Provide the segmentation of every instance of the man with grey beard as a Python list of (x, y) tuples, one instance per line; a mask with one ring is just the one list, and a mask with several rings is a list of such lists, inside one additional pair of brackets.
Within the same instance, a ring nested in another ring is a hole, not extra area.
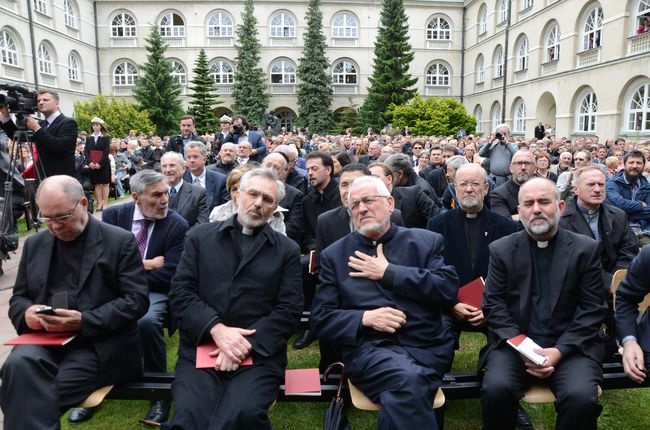
[[(604, 340), (600, 335), (600, 328), (606, 313), (605, 290), (600, 271), (600, 260), (597, 243), (594, 239), (560, 228), (559, 221), (565, 207), (553, 182), (542, 178), (533, 178), (520, 187), (518, 213), (525, 230), (497, 240), (490, 245), (490, 259), (483, 300), (483, 312), (488, 331), (488, 344), (481, 354), (478, 367), (484, 372), (481, 399), (484, 429), (516, 429), (517, 402), (532, 384), (546, 383), (556, 397), (556, 428), (560, 430), (579, 429), (596, 429), (598, 417), (602, 409), (598, 402), (598, 384), (602, 382), (602, 361), (604, 354)], [(540, 366), (528, 361), (505, 341), (523, 333), (540, 346), (534, 351), (546, 358)]]

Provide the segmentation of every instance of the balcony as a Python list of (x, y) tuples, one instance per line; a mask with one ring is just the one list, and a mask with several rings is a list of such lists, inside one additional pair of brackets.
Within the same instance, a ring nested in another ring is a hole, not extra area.
[(232, 94), (233, 89), (233, 85), (227, 84), (225, 85), (216, 85), (217, 93), (217, 94), (222, 95), (228, 96)]
[(577, 54), (577, 58), (576, 67), (584, 67), (600, 63), (601, 47), (595, 48), (580, 52)]
[(296, 37), (273, 37), (269, 38), (269, 45), (272, 46), (295, 46), (297, 42), (297, 41)]
[(185, 37), (164, 37), (163, 40), (171, 47), (184, 47), (185, 45)]
[(113, 95), (118, 96), (131, 96), (132, 94), (133, 86), (113, 86)]
[(524, 81), (527, 79), (528, 69), (526, 68), (521, 70), (515, 71), (514, 76), (514, 82), (516, 83)]
[(558, 60), (553, 60), (542, 64), (542, 67), (541, 72), (542, 76), (547, 76), (556, 73), (558, 68)]
[(428, 96), (447, 96), (451, 95), (451, 88), (447, 86), (425, 86), (425, 95)]
[(47, 74), (40, 73), (40, 78), (41, 84), (42, 84), (49, 87), (55, 87), (56, 85), (56, 76)]
[(232, 37), (209, 37), (207, 38), (208, 44), (208, 46), (215, 47), (230, 47), (234, 46), (234, 38)]
[(7, 9), (13, 12), (17, 12), (17, 1), (15, 0), (0, 0), (0, 7)]
[(426, 48), (428, 49), (432, 49), (447, 50), (451, 49), (452, 44), (451, 40), (427, 40), (426, 43)]
[(24, 79), (23, 74), (23, 69), (19, 67), (5, 64), (2, 64), (3, 76), (8, 78), (12, 78), (16, 80), (21, 81)]
[(137, 45), (137, 38), (133, 37), (111, 37), (110, 39), (110, 43), (111, 47), (136, 47)]
[(628, 55), (633, 55), (650, 51), (650, 31), (641, 34), (633, 36), (628, 38)]
[(291, 95), (295, 94), (296, 89), (296, 85), (294, 84), (272, 84), (270, 85), (271, 89), (271, 93), (275, 95)]
[(358, 38), (331, 38), (330, 46), (332, 47), (351, 48), (357, 47), (358, 42)]
[(354, 84), (332, 84), (333, 94), (336, 95), (341, 95), (358, 94), (358, 85)]

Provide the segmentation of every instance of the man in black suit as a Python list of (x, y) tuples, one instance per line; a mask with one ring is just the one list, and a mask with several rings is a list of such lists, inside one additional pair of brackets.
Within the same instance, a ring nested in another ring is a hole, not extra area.
[(208, 222), (209, 213), (208, 209), (206, 193), (204, 189), (187, 181), (183, 180), (184, 168), (184, 163), (183, 158), (180, 154), (173, 152), (166, 152), (161, 159), (161, 168), (162, 172), (165, 176), (169, 190), (169, 208), (183, 217), (187, 222), (190, 228), (198, 224)]
[(299, 239), (301, 227), (303, 220), (303, 194), (297, 189), (287, 184), (286, 181), (289, 168), (287, 157), (282, 153), (274, 153), (266, 155), (261, 166), (273, 170), (278, 175), (278, 179), (285, 184), (285, 195), (279, 203), (279, 207), (284, 209), (283, 213), (286, 235), (297, 243), (299, 243)]
[[(137, 322), (142, 340), (144, 370), (148, 372), (167, 372), (166, 348), (163, 330), (168, 314), (168, 296), (170, 285), (183, 250), (185, 237), (189, 226), (183, 217), (168, 209), (169, 197), (169, 188), (162, 174), (152, 170), (143, 170), (130, 178), (130, 188), (134, 201), (109, 207), (101, 213), (103, 221), (133, 233), (142, 245), (141, 256), (145, 269), (149, 293), (150, 306), (146, 315)], [(161, 423), (167, 419), (170, 406), (169, 401), (155, 400), (151, 403), (146, 419)]]
[(219, 157), (215, 163), (208, 166), (208, 169), (223, 174), (227, 177), (234, 168), (238, 166), (237, 159), (237, 145), (231, 142), (226, 142), (221, 145), (219, 153)]
[[(255, 169), (245, 173), (241, 180), (238, 213), (225, 221), (205, 224), (197, 227), (188, 234), (185, 250), (172, 285), (171, 306), (179, 321), (180, 340), (179, 353), (172, 393), (174, 400), (174, 413), (171, 429), (271, 429), (267, 409), (276, 399), (279, 385), (284, 379), (284, 370), (287, 363), (286, 348), (288, 339), (299, 322), (303, 303), (300, 282), (299, 248), (294, 242), (271, 229), (267, 222), (282, 198), (283, 186), (268, 169)], [(201, 344), (214, 345), (214, 367), (205, 369), (196, 369), (196, 347)], [(246, 356), (252, 357), (252, 366), (239, 366)]]
[(283, 144), (277, 146), (274, 151), (285, 154), (289, 161), (289, 169), (285, 183), (297, 189), (305, 195), (306, 195), (309, 189), (307, 176), (305, 171), (304, 175), (297, 171), (297, 161), (299, 157), (299, 152), (295, 145), (289, 145)]
[(545, 128), (543, 124), (544, 123), (540, 121), (536, 127), (535, 125), (534, 131), (534, 135), (536, 139), (540, 140), (544, 138), (545, 136)]
[[(77, 138), (77, 124), (75, 120), (64, 115), (59, 111), (59, 94), (51, 90), (40, 90), (37, 99), (38, 111), (45, 116), (45, 120), (40, 121), (30, 116), (25, 117), (25, 127), (33, 133), (32, 140), (36, 147), (38, 154), (38, 159), (36, 167), (37, 178), (43, 179), (48, 176), (59, 175), (65, 175), (76, 177), (75, 162), (75, 153)], [(0, 111), (0, 125), (7, 135), (13, 138), (17, 126), (10, 118), (7, 106), (1, 106)]]
[[(559, 228), (559, 221), (565, 206), (553, 182), (542, 178), (533, 178), (521, 186), (519, 193), (519, 215), (525, 230), (497, 240), (490, 245), (490, 261), (483, 299), (483, 311), (488, 329), (488, 344), (482, 352), (479, 368), (484, 370), (481, 398), (484, 429), (514, 429), (516, 425), (517, 401), (531, 384), (544, 380), (555, 394), (557, 415), (556, 428), (561, 430), (596, 429), (601, 407), (598, 403), (597, 387), (602, 380), (602, 361), (604, 354), (604, 343), (599, 331), (606, 313), (605, 292), (601, 274), (597, 242), (591, 238)], [(505, 341), (522, 333), (526, 335), (541, 347), (536, 351), (546, 359), (538, 366), (524, 358)]]
[(209, 214), (215, 207), (220, 205), (231, 199), (226, 188), (226, 182), (227, 176), (223, 174), (210, 170), (206, 169), (206, 164), (207, 150), (203, 142), (197, 141), (192, 141), (187, 144), (185, 148), (185, 157), (187, 168), (183, 176), (183, 180), (194, 185), (197, 185), (206, 191), (208, 211)]
[(373, 176), (379, 177), (385, 184), (394, 200), (394, 206), (401, 211), (405, 227), (416, 228), (425, 228), (429, 219), (437, 213), (434, 202), (425, 194), (419, 186), (403, 187), (393, 187), (394, 175), (392, 169), (385, 163), (375, 162), (370, 165), (369, 168)]
[[(141, 373), (141, 353), (137, 321), (146, 311), (148, 304), (146, 285), (142, 283), (144, 272), (133, 235), (118, 228), (98, 222), (88, 215), (88, 202), (82, 187), (76, 179), (66, 176), (52, 176), (42, 182), (37, 193), (36, 200), (40, 209), (39, 219), (48, 229), (26, 239), (9, 308), (9, 317), (18, 333), (70, 331), (78, 334), (73, 341), (62, 347), (46, 347), (34, 345), (17, 346), (7, 357), (1, 372), (0, 402), (4, 415), (4, 427), (14, 429), (59, 429), (61, 413), (82, 401), (98, 387), (127, 382)], [(53, 306), (56, 316), (37, 313), (37, 309), (46, 305)]]
[(191, 141), (200, 140), (195, 130), (195, 124), (194, 117), (190, 115), (185, 115), (181, 117), (179, 125), (180, 130), (180, 134), (177, 134), (170, 137), (165, 148), (165, 152), (176, 152), (182, 154), (186, 145)]
[(511, 177), (505, 182), (493, 189), (490, 193), (490, 207), (492, 211), (505, 217), (509, 217), (515, 221), (519, 221), (518, 204), (518, 193), (521, 185), (534, 176), (536, 170), (535, 157), (533, 153), (526, 150), (516, 151), (510, 163), (510, 169)]
[(386, 159), (386, 163), (390, 166), (393, 172), (394, 179), (393, 184), (395, 188), (400, 187), (419, 186), (426, 195), (433, 200), (437, 207), (439, 205), (440, 197), (426, 180), (418, 175), (414, 170), (412, 163), (408, 155), (404, 154), (393, 154)]
[(360, 156), (358, 160), (360, 164), (363, 164), (367, 166), (374, 162), (378, 161), (381, 154), (381, 150), (382, 146), (380, 141), (374, 140), (368, 144), (368, 154)]

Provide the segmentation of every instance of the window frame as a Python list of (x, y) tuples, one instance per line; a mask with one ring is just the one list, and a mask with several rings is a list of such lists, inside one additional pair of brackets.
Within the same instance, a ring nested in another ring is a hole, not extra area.
[[(158, 28), (160, 33), (163, 38), (184, 38), (186, 35), (186, 30), (185, 32), (186, 25), (185, 21), (182, 16), (178, 13), (174, 11), (166, 11), (160, 18), (158, 22)], [(182, 21), (182, 25), (176, 24), (177, 18), (181, 23)], [(169, 22), (169, 24), (163, 24), (164, 21)]]
[[(626, 104), (626, 116), (627, 132), (633, 132), (646, 133), (650, 132), (650, 82), (644, 82), (637, 87), (630, 95)], [(641, 113), (641, 127), (637, 129), (638, 117)], [(636, 95), (640, 95), (640, 101), (635, 102)], [(634, 102), (637, 106), (633, 106)]]
[[(209, 17), (207, 27), (208, 33), (208, 37), (226, 37), (230, 38), (234, 37), (234, 22), (233, 18), (230, 14), (225, 11), (218, 10), (212, 13)], [(216, 19), (218, 19), (218, 22), (212, 22)], [(229, 22), (223, 22), (227, 19)]]
[(81, 60), (79, 56), (74, 52), (70, 52), (68, 56), (68, 80), (76, 82), (82, 82), (81, 75)]
[[(434, 16), (427, 22), (426, 33), (426, 40), (431, 41), (451, 41), (451, 25), (445, 17), (441, 16)], [(434, 29), (431, 25), (435, 23), (436, 27)], [(443, 28), (445, 24), (447, 27)], [(444, 37), (439, 37), (442, 35)]]
[(42, 41), (38, 48), (37, 54), (38, 62), (38, 70), (40, 74), (44, 74), (52, 76), (55, 76), (55, 66), (54, 55), (50, 47)]
[[(355, 63), (350, 60), (345, 60), (343, 59), (336, 62), (332, 67), (332, 73), (331, 73), (333, 85), (348, 85), (353, 86), (358, 84), (358, 69)], [(337, 68), (341, 70), (337, 72)], [(354, 82), (350, 82), (353, 78)], [(341, 65), (341, 67), (337, 66)]]
[(64, 0), (64, 20), (66, 26), (73, 29), (78, 30), (78, 17), (77, 11), (75, 5), (72, 0)]
[[(296, 84), (296, 64), (292, 61), (288, 59), (278, 59), (271, 64), (269, 75), (270, 83), (277, 85), (291, 85)], [(274, 80), (274, 75), (276, 76), (281, 75), (281, 81)], [(279, 65), (281, 65), (279, 72), (277, 70), (274, 74), (274, 69)], [(291, 66), (289, 71), (288, 66)]]
[(219, 59), (216, 59), (210, 63), (209, 68), (209, 72), (213, 79), (215, 85), (230, 85), (234, 84), (234, 66), (229, 60), (222, 58)]
[[(339, 12), (334, 16), (332, 20), (331, 37), (339, 39), (358, 39), (359, 29), (359, 24), (355, 16), (348, 12)], [(337, 20), (343, 20), (342, 24), (337, 24)], [(352, 21), (353, 25), (350, 25), (350, 21)]]
[[(297, 33), (297, 28), (296, 21), (292, 14), (284, 11), (279, 11), (271, 17), (270, 22), (269, 29), (269, 33), (271, 38), (295, 38)], [(281, 22), (277, 23), (273, 23), (278, 18)]]
[[(128, 60), (124, 60), (115, 65), (112, 72), (113, 84), (114, 87), (134, 87), (138, 79), (137, 66)], [(123, 67), (123, 74), (117, 76), (117, 69)], [(119, 77), (122, 82), (118, 82), (115, 80)]]
[(0, 63), (6, 65), (16, 67), (20, 67), (20, 53), (19, 46), (14, 38), (10, 32), (5, 29), (5, 30), (0, 31)]
[[(134, 16), (127, 12), (123, 11), (116, 14), (111, 21), (111, 37), (116, 38), (132, 38), (137, 37), (137, 27), (136, 22)], [(120, 22), (115, 23), (118, 18)]]
[[(582, 43), (582, 51), (598, 48), (602, 46), (603, 39), (602, 38), (603, 24), (602, 24), (604, 17), (602, 7), (599, 5), (590, 10), (583, 22), (581, 35)], [(591, 38), (593, 35), (593, 43), (591, 43)]]
[(583, 93), (576, 108), (576, 132), (591, 133), (595, 132), (597, 125), (598, 103), (595, 91), (591, 90)]
[(545, 49), (544, 53), (546, 62), (556, 61), (560, 59), (560, 44), (561, 32), (560, 34), (559, 24), (555, 23), (548, 31), (545, 40)]
[[(451, 73), (448, 66), (441, 62), (437, 61), (430, 64), (427, 68), (425, 72), (425, 85), (428, 87), (444, 87), (446, 88), (451, 86)], [(432, 68), (436, 68), (435, 73), (430, 73)]]

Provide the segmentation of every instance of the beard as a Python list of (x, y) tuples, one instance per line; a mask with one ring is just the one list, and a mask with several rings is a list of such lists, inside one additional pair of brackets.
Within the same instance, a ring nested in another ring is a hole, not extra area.
[(380, 237), (387, 231), (391, 224), (382, 223), (376, 222), (378, 223), (373, 223), (364, 225), (358, 228), (358, 232), (362, 235), (366, 237)]
[(254, 217), (245, 212), (240, 210), (237, 215), (239, 221), (242, 226), (253, 229), (258, 228), (264, 225), (268, 221), (260, 217)]
[[(536, 240), (543, 240), (558, 227), (560, 215), (558, 211), (557, 213), (550, 217), (540, 214), (529, 220), (522, 218), (520, 219), (525, 229), (531, 237)], [(544, 222), (539, 222), (541, 220)], [(532, 223), (538, 221), (534, 224)]]
[(483, 201), (476, 196), (472, 195), (467, 195), (458, 201), (460, 208), (464, 211), (471, 214), (480, 212), (483, 206)]

